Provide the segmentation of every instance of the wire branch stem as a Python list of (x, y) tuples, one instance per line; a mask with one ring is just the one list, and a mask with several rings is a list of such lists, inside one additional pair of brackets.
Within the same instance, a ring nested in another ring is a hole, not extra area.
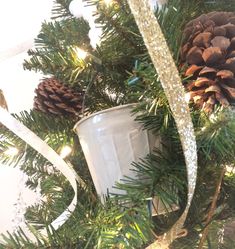
[(221, 188), (222, 181), (225, 173), (226, 169), (224, 166), (223, 168), (220, 175), (218, 182), (216, 186), (215, 194), (214, 194), (210, 209), (206, 220), (206, 224), (204, 229), (202, 235), (201, 239), (199, 243), (198, 249), (202, 249), (203, 247), (203, 245), (208, 235), (209, 229), (209, 225), (211, 221), (216, 208), (216, 203), (218, 199)]

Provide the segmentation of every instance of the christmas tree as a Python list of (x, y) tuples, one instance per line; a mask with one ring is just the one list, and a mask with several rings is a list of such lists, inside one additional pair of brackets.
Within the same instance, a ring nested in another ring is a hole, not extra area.
[[(67, 179), (40, 154), (8, 129), (1, 125), (0, 158), (2, 162), (17, 165), (29, 176), (27, 186), (34, 190), (40, 185), (42, 201), (36, 205), (28, 208), (25, 216), (31, 237), (21, 228), (13, 234), (4, 235), (0, 248), (103, 248), (145, 248), (171, 228), (182, 213), (187, 203), (187, 175), (183, 150), (174, 118), (160, 81), (128, 4), (125, 0), (108, 2), (102, 1), (86, 1), (84, 4), (95, 10), (93, 24), (78, 8), (76, 13), (70, 10), (75, 1), (67, 0), (56, 0), (52, 11), (53, 21), (43, 23), (40, 33), (35, 40), (35, 49), (28, 51), (29, 57), (24, 63), (24, 69), (43, 73), (44, 77), (35, 91), (34, 109), (14, 116), (60, 154), (65, 146), (71, 147), (71, 152), (65, 159), (78, 175), (78, 203), (74, 211), (63, 225), (56, 229), (50, 223), (67, 208), (73, 197), (73, 190)], [(155, 6), (153, 11), (161, 27), (190, 100), (189, 104), (197, 142), (198, 163), (197, 184), (193, 200), (185, 225), (187, 235), (171, 243), (171, 248), (233, 248), (235, 243), (229, 231), (230, 221), (234, 215), (235, 206), (234, 202), (235, 178), (233, 168), (235, 152), (235, 126), (233, 104), (235, 97), (234, 72), (234, 51), (235, 24), (234, 19), (235, 1), (171, 0), (161, 7)], [(109, 108), (136, 102), (133, 112), (144, 129), (161, 138), (161, 145), (137, 162), (132, 163), (138, 178), (127, 178), (115, 185), (121, 194), (107, 194), (104, 201), (97, 193), (77, 135), (73, 129), (76, 122), (85, 116)], [(151, 200), (157, 197), (167, 210), (152, 217)], [(102, 31), (99, 44), (91, 44), (93, 27)], [(19, 153), (11, 158), (3, 152), (11, 147), (17, 147)], [(224, 227), (224, 241), (218, 236)], [(40, 232), (45, 226), (47, 236), (43, 236)]]

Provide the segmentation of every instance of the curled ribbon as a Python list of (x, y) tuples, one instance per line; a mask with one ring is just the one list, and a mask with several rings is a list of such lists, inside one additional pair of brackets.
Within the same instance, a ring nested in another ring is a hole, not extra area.
[(188, 105), (185, 99), (185, 94), (178, 71), (175, 64), (164, 36), (157, 19), (152, 11), (150, 7), (149, 0), (128, 0), (129, 5), (136, 22), (157, 72), (166, 95), (176, 123), (184, 153), (187, 170), (188, 186), (188, 198), (186, 207), (183, 213), (179, 219), (167, 233), (159, 240), (148, 247), (148, 249), (159, 248), (168, 248), (169, 244), (176, 238), (186, 234), (185, 230), (182, 229), (188, 213), (194, 193), (195, 189), (197, 173), (197, 154), (196, 143), (193, 126)]
[[(78, 177), (72, 167), (69, 166), (57, 153), (40, 138), (29, 129), (16, 119), (9, 113), (4, 109), (0, 106), (0, 123), (1, 123), (14, 133), (28, 144), (34, 149), (47, 159), (48, 161), (52, 163), (54, 167), (60, 171), (67, 179), (70, 183), (75, 193), (73, 198), (70, 204), (64, 212), (51, 223), (51, 226), (56, 230), (66, 222), (74, 211), (77, 204), (77, 184), (76, 180)], [(39, 232), (46, 237), (46, 228), (42, 230)]]

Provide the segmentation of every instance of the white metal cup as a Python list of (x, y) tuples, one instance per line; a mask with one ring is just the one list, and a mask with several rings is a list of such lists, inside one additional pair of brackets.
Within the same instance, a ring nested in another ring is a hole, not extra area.
[(128, 104), (101, 111), (91, 115), (79, 121), (75, 126), (76, 133), (77, 133), (92, 177), (97, 193), (103, 199), (107, 193), (121, 193), (120, 190), (113, 188), (116, 182), (120, 182), (125, 176), (132, 177), (137, 177), (134, 171), (130, 170), (134, 167), (130, 164), (134, 161), (137, 162), (140, 158), (144, 158), (150, 151), (157, 137), (151, 137), (147, 131), (142, 129), (141, 124), (133, 120), (137, 117), (130, 112), (134, 108), (134, 104)]

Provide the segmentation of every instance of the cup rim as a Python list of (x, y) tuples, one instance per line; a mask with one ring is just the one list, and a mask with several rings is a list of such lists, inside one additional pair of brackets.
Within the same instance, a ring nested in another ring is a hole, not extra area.
[(132, 106), (136, 106), (136, 103), (132, 103), (130, 104), (126, 104), (113, 107), (106, 109), (93, 113), (90, 115), (83, 118), (76, 123), (73, 129), (75, 131), (79, 125), (89, 119), (94, 117), (94, 116), (109, 112), (121, 109), (127, 108)]

